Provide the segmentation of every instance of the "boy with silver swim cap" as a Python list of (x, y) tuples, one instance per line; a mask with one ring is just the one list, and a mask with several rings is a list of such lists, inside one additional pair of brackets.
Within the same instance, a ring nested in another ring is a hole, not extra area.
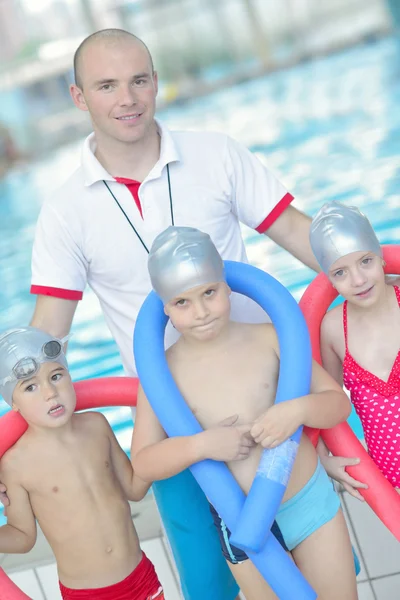
[(63, 349), (63, 345), (67, 340), (68, 336), (60, 340), (34, 327), (26, 327), (17, 329), (11, 329), (0, 335), (0, 392), (7, 404), (12, 405), (12, 395), (18, 382), (29, 378), (36, 374), (43, 362), (56, 362), (68, 369), (67, 361)]
[(191, 227), (176, 227), (170, 226), (155, 239), (150, 251), (148, 261), (148, 268), (153, 288), (162, 300), (165, 305), (174, 297), (190, 288), (214, 282), (221, 282), (225, 281), (223, 261), (209, 235)]
[[(311, 394), (274, 406), (279, 367), (279, 346), (274, 327), (270, 324), (246, 324), (230, 320), (230, 290), (225, 280), (222, 260), (209, 236), (193, 228), (170, 227), (155, 239), (150, 251), (148, 267), (153, 288), (163, 301), (165, 312), (181, 336), (167, 351), (168, 364), (181, 393), (204, 430), (199, 434), (168, 439), (140, 387), (131, 454), (133, 467), (138, 476), (147, 481), (160, 480), (176, 474), (199, 461), (209, 459), (225, 462), (244, 492), (248, 493), (258, 467), (263, 448), (273, 448), (289, 438), (301, 424), (317, 427), (331, 427), (347, 418), (351, 409), (346, 395), (321, 367), (314, 365)], [(317, 458), (316, 452), (307, 436), (303, 435), (287, 491), (272, 530), (281, 543), (307, 571), (307, 576), (319, 597), (329, 600), (345, 597), (349, 600), (356, 600), (357, 594), (351, 546), (339, 499)], [(269, 599), (275, 596), (243, 551), (230, 545), (228, 529), (211, 506), (214, 521), (220, 534), (222, 550), (241, 589), (246, 597)]]
[(367, 217), (357, 208), (353, 206), (346, 206), (335, 201), (323, 205), (313, 220), (310, 229), (310, 241), (313, 252), (323, 271), (327, 274), (334, 263), (339, 259), (351, 253), (359, 251), (372, 252), (378, 256), (382, 256), (381, 246)]
[(89, 600), (98, 600), (100, 594), (102, 599), (122, 600), (128, 597), (133, 600), (164, 599), (162, 587), (151, 562), (141, 551), (137, 534), (132, 521), (128, 500), (139, 501), (145, 496), (149, 486), (134, 474), (128, 458), (119, 445), (105, 417), (99, 412), (75, 413), (76, 397), (63, 350), (63, 341), (35, 328), (27, 327), (7, 331), (0, 336), (0, 391), (7, 403), (25, 419), (28, 425), (27, 431), (0, 459), (0, 476), (6, 487), (11, 502), (7, 509), (7, 524), (0, 528), (0, 554), (30, 552), (36, 541), (36, 519), (55, 554), (62, 598), (68, 600), (84, 597)]

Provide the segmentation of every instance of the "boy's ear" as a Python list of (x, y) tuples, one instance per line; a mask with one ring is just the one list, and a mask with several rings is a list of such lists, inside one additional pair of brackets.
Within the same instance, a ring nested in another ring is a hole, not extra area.
[(231, 295), (232, 291), (228, 284), (227, 283), (225, 284), (227, 289), (228, 295)]
[[(168, 305), (164, 305), (164, 312), (166, 315), (166, 316), (170, 318), (170, 316), (169, 312), (170, 312), (167, 306)], [(174, 324), (173, 323), (171, 319), (170, 323), (171, 321), (172, 326), (176, 329)]]

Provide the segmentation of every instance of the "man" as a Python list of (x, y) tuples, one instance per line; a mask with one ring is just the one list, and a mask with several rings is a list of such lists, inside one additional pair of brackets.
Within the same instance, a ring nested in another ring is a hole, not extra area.
[[(289, 205), (293, 198), (265, 167), (245, 148), (225, 135), (210, 133), (172, 132), (154, 119), (158, 82), (149, 51), (140, 39), (124, 31), (111, 29), (95, 33), (82, 42), (74, 57), (75, 83), (71, 87), (72, 98), (78, 109), (89, 112), (94, 132), (84, 143), (81, 166), (43, 207), (38, 222), (32, 260), (32, 293), (38, 294), (32, 325), (61, 338), (69, 331), (77, 305), (88, 283), (100, 300), (106, 320), (119, 347), (126, 374), (135, 375), (132, 342), (134, 325), (139, 308), (151, 288), (147, 267), (148, 250), (157, 234), (172, 224), (196, 227), (210, 235), (224, 259), (247, 261), (240, 229), (240, 221), (268, 236), (314, 270), (319, 269), (308, 242), (310, 219)], [(180, 476), (154, 486), (157, 501), (176, 559), (185, 597), (190, 599), (231, 600), (238, 590), (222, 566), (217, 537), (213, 530), (206, 502), (190, 474), (186, 472)], [(246, 321), (264, 320), (265, 316), (255, 304), (246, 298), (237, 295), (233, 302), (233, 318)], [(174, 341), (174, 330), (168, 329), (167, 343)]]

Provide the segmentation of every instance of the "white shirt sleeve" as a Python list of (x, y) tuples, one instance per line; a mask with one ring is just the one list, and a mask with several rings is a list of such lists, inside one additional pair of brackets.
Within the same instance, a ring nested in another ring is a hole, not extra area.
[(241, 222), (263, 234), (268, 228), (291, 202), (293, 197), (280, 182), (258, 159), (253, 153), (233, 139), (228, 138), (227, 145), (227, 167), (232, 187), (232, 201), (233, 211)]
[(87, 280), (87, 272), (88, 266), (82, 251), (71, 230), (73, 224), (67, 224), (63, 218), (50, 203), (44, 203), (37, 223), (32, 256), (32, 282), (31, 292), (40, 294), (51, 295), (69, 299), (80, 299), (85, 288)]

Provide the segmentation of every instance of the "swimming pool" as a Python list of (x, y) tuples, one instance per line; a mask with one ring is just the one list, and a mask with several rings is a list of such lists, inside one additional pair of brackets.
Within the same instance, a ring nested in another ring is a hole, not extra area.
[[(324, 201), (335, 199), (358, 205), (370, 218), (382, 243), (397, 243), (400, 237), (400, 70), (400, 44), (391, 38), (322, 58), (194, 100), (180, 107), (170, 107), (157, 115), (172, 128), (206, 129), (224, 131), (246, 144), (276, 173), (297, 199), (295, 205), (313, 215)], [(29, 322), (35, 300), (29, 295), (30, 275), (30, 258), (35, 222), (43, 199), (62, 182), (79, 161), (79, 144), (61, 148), (56, 155), (23, 171), (14, 173), (0, 183), (0, 264), (2, 279), (0, 291), (0, 330)], [(97, 300), (88, 290), (77, 311), (68, 353), (73, 379), (78, 379), (122, 374), (118, 351), (104, 323)], [(265, 269), (286, 285), (298, 300), (313, 276), (311, 272), (266, 238), (246, 229), (244, 233), (250, 262)], [(130, 409), (114, 408), (105, 411), (124, 450), (130, 447), (131, 425)], [(0, 415), (9, 408), (0, 401)]]

